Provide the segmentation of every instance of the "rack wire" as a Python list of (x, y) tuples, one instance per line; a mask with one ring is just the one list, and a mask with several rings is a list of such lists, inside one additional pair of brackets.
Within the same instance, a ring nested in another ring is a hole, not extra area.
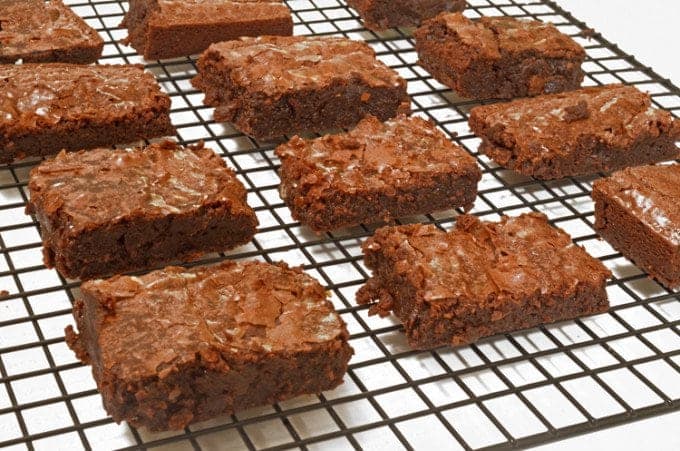
[[(592, 232), (591, 176), (543, 183), (500, 168), (476, 150), (479, 142), (467, 127), (467, 113), (476, 102), (461, 99), (417, 65), (411, 34), (405, 29), (376, 33), (364, 29), (356, 13), (339, 0), (287, 0), (295, 20), (295, 34), (337, 34), (369, 42), (382, 60), (408, 80), (414, 114), (429, 118), (478, 159), (484, 174), (473, 213), (486, 219), (539, 210), (614, 271), (608, 289), (612, 307), (608, 313), (485, 339), (469, 346), (420, 352), (409, 349), (395, 319), (368, 317), (365, 306), (356, 306), (353, 295), (369, 276), (361, 260), (360, 243), (374, 228), (363, 226), (317, 236), (293, 221), (277, 193), (279, 162), (273, 154), (274, 144), (253, 141), (227, 125), (213, 122), (211, 109), (202, 105), (202, 95), (188, 83), (196, 71), (193, 57), (149, 63), (119, 42), (127, 32), (118, 27), (127, 4), (116, 0), (67, 0), (74, 10), (99, 31), (106, 42), (101, 63), (145, 63), (172, 98), (172, 116), (180, 143), (203, 141), (226, 159), (247, 187), (249, 202), (256, 211), (261, 225), (252, 243), (227, 254), (210, 255), (195, 264), (230, 258), (252, 258), (301, 265), (330, 289), (333, 303), (348, 324), (355, 353), (343, 385), (337, 389), (193, 425), (182, 431), (158, 434), (115, 424), (104, 411), (89, 368), (79, 363), (65, 345), (62, 328), (71, 323), (71, 304), (78, 295), (78, 284), (43, 268), (38, 224), (23, 212), (27, 198), (26, 180), (35, 160), (0, 167), (0, 289), (10, 292), (0, 302), (0, 446), (21, 449), (94, 449), (163, 447), (169, 449), (314, 449), (321, 447), (387, 449), (469, 449), (528, 446), (680, 409), (680, 297), (654, 282)], [(587, 50), (585, 86), (617, 82), (632, 84), (651, 93), (654, 104), (679, 115), (680, 90), (550, 1), (471, 0), (467, 16), (504, 15), (549, 21), (581, 43)], [(450, 228), (459, 210), (404, 219)]]

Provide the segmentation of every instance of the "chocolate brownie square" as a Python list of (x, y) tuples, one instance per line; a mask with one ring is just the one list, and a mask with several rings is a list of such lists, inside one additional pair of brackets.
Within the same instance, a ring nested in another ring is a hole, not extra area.
[(453, 89), (462, 96), (476, 99), (521, 97), (566, 91), (579, 88), (584, 76), (581, 66), (586, 56), (584, 49), (568, 36), (561, 33), (553, 24), (507, 17), (483, 17), (477, 20), (471, 20), (459, 13), (443, 13), (435, 18), (424, 21), (414, 34), (420, 64), (440, 82)]
[(649, 95), (632, 86), (608, 85), (586, 88), (570, 92), (477, 107), (471, 110), (469, 123), (472, 130), (483, 139), (480, 150), (502, 166), (539, 179), (555, 179), (617, 170), (625, 167), (652, 163), (677, 158), (680, 152), (675, 143), (680, 137), (680, 121), (666, 111), (653, 109)]
[(615, 248), (634, 262), (650, 275), (669, 288), (680, 288), (680, 165), (675, 164), (667, 166), (644, 166), (629, 168), (613, 173), (610, 177), (598, 180), (594, 183), (592, 195), (595, 202), (595, 230)]
[(406, 91), (406, 82), (395, 71), (376, 59), (374, 51), (366, 43), (339, 37), (287, 37), (266, 36), (255, 38), (248, 38), (211, 45), (198, 60), (198, 76), (192, 80), (193, 85), (205, 93), (204, 104), (216, 107), (214, 117), (216, 121), (233, 122), (239, 130), (258, 139), (267, 140), (290, 134), (305, 132), (320, 132), (332, 129), (352, 127), (365, 116), (374, 115), (383, 121), (409, 110), (410, 101)]
[(358, 11), (366, 27), (372, 30), (378, 31), (393, 27), (407, 27), (418, 26), (423, 20), (432, 18), (443, 12), (452, 12), (463, 11), (466, 6), (466, 0), (347, 0), (348, 5)]
[(127, 150), (98, 149), (73, 153), (60, 153), (56, 158), (44, 162), (31, 171), (29, 184), (30, 196), (27, 212), (34, 213), (41, 227), (45, 264), (49, 267), (56, 267), (65, 277), (85, 279), (125, 271), (141, 270), (175, 261), (193, 259), (205, 253), (222, 251), (251, 240), (256, 231), (257, 220), (253, 211), (246, 203), (246, 190), (220, 157), (212, 151), (201, 147), (184, 148), (173, 142), (166, 141), (141, 149)]
[(402, 216), (430, 213), (434, 211), (459, 207), (470, 209), (477, 195), (477, 184), (482, 176), (474, 158), (452, 142), (430, 122), (420, 118), (401, 116), (383, 123), (374, 117), (365, 118), (350, 132), (308, 140), (296, 136), (275, 150), (281, 161), (281, 196), (291, 210), (293, 217), (316, 231), (326, 231), (357, 224), (391, 220)]
[(403, 323), (410, 346), (419, 350), (438, 346), (468, 344), (482, 337), (536, 326), (543, 324), (606, 311), (608, 307), (606, 281), (610, 274), (603, 264), (574, 244), (565, 232), (550, 225), (543, 214), (531, 213), (515, 217), (504, 217), (498, 223), (484, 222), (471, 215), (459, 216), (454, 230), (445, 232), (432, 225), (420, 224), (381, 228), (363, 244), (365, 264), (373, 271), (373, 275), (356, 295), (360, 304), (372, 304), (369, 313), (384, 315), (394, 313)]

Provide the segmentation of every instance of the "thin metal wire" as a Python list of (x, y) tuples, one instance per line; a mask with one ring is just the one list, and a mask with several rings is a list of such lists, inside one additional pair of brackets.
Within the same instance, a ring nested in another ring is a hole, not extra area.
[[(331, 392), (312, 397), (300, 405), (282, 403), (257, 416), (235, 414), (209, 425), (195, 425), (175, 435), (155, 435), (121, 426), (128, 433), (127, 450), (183, 443), (194, 450), (207, 449), (202, 440), (212, 435), (235, 432), (245, 450), (302, 448), (336, 439), (353, 448), (362, 448), (361, 433), (385, 430), (406, 450), (417, 446), (406, 425), (411, 421), (429, 420), (464, 449), (476, 448), (461, 426), (446, 416), (457, 409), (472, 408), (496, 431), (499, 439), (489, 447), (524, 447), (680, 409), (680, 398), (668, 394), (643, 368), (645, 364), (663, 364), (680, 381), (680, 347), (669, 348), (650, 337), (663, 333), (680, 340), (679, 296), (647, 280), (645, 275), (635, 270), (616, 271), (607, 288), (619, 298), (601, 319), (611, 325), (607, 328), (590, 319), (580, 319), (487, 339), (463, 348), (414, 351), (400, 345), (401, 325), (367, 318), (367, 307), (355, 305), (353, 293), (368, 277), (358, 244), (375, 229), (365, 226), (313, 236), (292, 219), (277, 193), (279, 162), (273, 154), (274, 144), (256, 142), (230, 127), (214, 123), (198, 92), (187, 83), (197, 71), (193, 57), (146, 64), (173, 99), (172, 117), (178, 128), (178, 139), (183, 145), (203, 140), (226, 159), (247, 187), (250, 203), (254, 206), (262, 224), (252, 244), (226, 254), (212, 255), (190, 265), (210, 263), (227, 258), (294, 259), (330, 289), (339, 312), (350, 325), (352, 345), (358, 349), (345, 382), (355, 388), (344, 393)], [(0, 434), (0, 447), (21, 444), (32, 450), (37, 441), (73, 433), (84, 450), (96, 448), (91, 431), (112, 425), (109, 416), (81, 419), (75, 405), (98, 392), (93, 389), (72, 389), (63, 377), (83, 366), (56, 353), (64, 347), (64, 338), (45, 334), (42, 324), (71, 314), (67, 307), (36, 309), (38, 298), (62, 296), (71, 304), (78, 294), (78, 283), (60, 278), (50, 285), (32, 283), (44, 275), (44, 266), (34, 259), (41, 246), (39, 239), (20, 239), (16, 237), (37, 237), (38, 224), (30, 217), (16, 214), (25, 207), (28, 172), (36, 161), (25, 161), (0, 168), (0, 218), (9, 214), (14, 220), (0, 222), (0, 279), (16, 286), (0, 304), (24, 311), (8, 318), (0, 317), (0, 419), (10, 417), (18, 429), (14, 437)], [(499, 167), (477, 152), (478, 139), (467, 129), (467, 113), (477, 102), (460, 99), (417, 66), (410, 30), (400, 29), (378, 33), (364, 30), (357, 14), (340, 0), (288, 0), (295, 20), (295, 34), (337, 34), (368, 41), (382, 59), (408, 79), (414, 113), (430, 119), (479, 160), (484, 175), (474, 213), (486, 217), (532, 210), (546, 212), (554, 225), (581, 230), (573, 240), (586, 247), (595, 241), (590, 194), (591, 177), (575, 177), (562, 181), (544, 182), (521, 177)], [(604, 80), (633, 84), (651, 92), (653, 103), (678, 115), (680, 108), (680, 89), (596, 33), (585, 43), (587, 84), (602, 84)], [(125, 31), (117, 28), (127, 3), (117, 0), (67, 0), (106, 40), (105, 55), (99, 63), (134, 63), (143, 61), (133, 51), (117, 42)], [(551, 1), (474, 0), (468, 10), (470, 16), (500, 15), (549, 21), (576, 37), (588, 27)], [(583, 420), (562, 426), (553, 424), (548, 412), (530, 400), (531, 391), (549, 388), (556, 391)], [(520, 403), (536, 422), (536, 431), (521, 436), (496, 413), (494, 402), (510, 397)], [(619, 411), (602, 416), (595, 413), (568, 387), (584, 379), (590, 380), (619, 406)], [(626, 399), (609, 375), (623, 370), (657, 399), (642, 406)], [(54, 377), (58, 394), (21, 402), (15, 385), (48, 374)], [(33, 410), (63, 404), (69, 424), (53, 429), (37, 430), (30, 419)], [(15, 353), (41, 352), (46, 363), (26, 371), (10, 371), (7, 363)], [(295, 424), (297, 416), (325, 411), (333, 428), (302, 432)], [(454, 382), (463, 398), (441, 403), (430, 398), (427, 386)], [(394, 415), (380, 399), (404, 391), (414, 396), (414, 408)], [(253, 436), (253, 427), (279, 421), (288, 438), (275, 443)], [(450, 228), (460, 210), (409, 218)], [(365, 378), (366, 371), (380, 371), (387, 367), (401, 382), (376, 386)], [(361, 422), (346, 418), (347, 406), (355, 403), (375, 413), (373, 420)], [(506, 370), (524, 365), (534, 370), (537, 378), (518, 384)], [(622, 340), (635, 340), (649, 352), (631, 358), (616, 345)], [(556, 375), (544, 362), (559, 357), (572, 362), (572, 370)], [(479, 392), (469, 381), (479, 382), (481, 373), (494, 379), (503, 387)], [(588, 349), (599, 349), (611, 358), (600, 365), (581, 358)], [(30, 338), (3, 342), (4, 330), (30, 330)], [(423, 376), (408, 366), (414, 360), (430, 363), (437, 370)], [(618, 253), (609, 251), (598, 257), (611, 268), (626, 260)], [(627, 318), (632, 308), (650, 318), (644, 326), (631, 324)], [(21, 258), (30, 254), (28, 265)]]

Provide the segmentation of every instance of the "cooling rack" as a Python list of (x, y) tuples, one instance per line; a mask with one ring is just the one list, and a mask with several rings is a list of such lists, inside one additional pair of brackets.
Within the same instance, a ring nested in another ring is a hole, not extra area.
[[(499, 168), (476, 150), (480, 141), (467, 129), (467, 112), (476, 103), (458, 98), (418, 66), (409, 29), (375, 33), (364, 30), (356, 13), (339, 0), (287, 0), (294, 14), (295, 34), (337, 34), (369, 42), (382, 60), (407, 79), (414, 114), (429, 118), (478, 159), (484, 174), (473, 213), (487, 219), (540, 210), (615, 273), (607, 288), (612, 306), (608, 313), (489, 338), (470, 346), (419, 352), (408, 349), (399, 325), (391, 318), (368, 317), (366, 306), (356, 306), (353, 295), (369, 275), (361, 262), (360, 242), (374, 230), (364, 226), (316, 236), (293, 220), (278, 194), (278, 161), (273, 154), (274, 143), (259, 143), (212, 119), (212, 109), (202, 106), (202, 95), (189, 85), (196, 68), (192, 57), (149, 63), (119, 42), (127, 33), (119, 27), (127, 2), (107, 0), (67, 0), (74, 10), (98, 30), (106, 42), (101, 63), (145, 63), (172, 98), (172, 119), (177, 128), (177, 139), (184, 144), (202, 141), (225, 157), (247, 187), (249, 202), (257, 211), (261, 228), (252, 243), (227, 254), (211, 255), (196, 263), (252, 258), (301, 265), (330, 289), (333, 303), (348, 324), (355, 353), (343, 386), (323, 394), (303, 397), (193, 425), (183, 431), (157, 434), (116, 424), (105, 414), (89, 368), (80, 364), (64, 343), (63, 328), (72, 322), (70, 305), (78, 295), (78, 285), (43, 267), (37, 223), (23, 213), (27, 197), (26, 180), (35, 160), (0, 167), (0, 289), (10, 292), (0, 303), (0, 447), (23, 449), (117, 449), (121, 448), (208, 449), (364, 448), (369, 449), (476, 449), (490, 447), (522, 447), (680, 409), (680, 296), (659, 286), (594, 234), (590, 193), (592, 176), (542, 183)], [(471, 0), (467, 16), (505, 15), (551, 21), (587, 48), (585, 86), (617, 82), (632, 84), (651, 93), (654, 104), (679, 115), (680, 90), (550, 1)], [(407, 222), (430, 222), (449, 229), (460, 211), (449, 211), (403, 220)]]

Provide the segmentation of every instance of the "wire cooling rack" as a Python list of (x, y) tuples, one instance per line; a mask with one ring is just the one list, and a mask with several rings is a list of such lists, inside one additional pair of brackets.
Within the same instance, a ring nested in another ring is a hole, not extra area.
[[(370, 42), (381, 59), (407, 78), (415, 114), (429, 118), (478, 159), (484, 173), (474, 213), (487, 219), (533, 210), (543, 212), (615, 273), (608, 287), (612, 308), (608, 313), (486, 339), (470, 346), (419, 352), (408, 349), (399, 325), (391, 318), (368, 317), (366, 308), (355, 305), (354, 295), (368, 275), (361, 261), (360, 242), (373, 231), (365, 226), (317, 236), (293, 221), (278, 195), (278, 161), (273, 155), (274, 144), (261, 144), (212, 119), (212, 109), (202, 106), (202, 96), (188, 82), (196, 72), (193, 58), (146, 63), (172, 98), (172, 116), (181, 143), (203, 141), (224, 156), (248, 188), (249, 202), (257, 211), (261, 227), (253, 242), (225, 256), (232, 258), (256, 258), (302, 265), (332, 291), (332, 301), (348, 324), (355, 353), (343, 385), (332, 391), (296, 399), (198, 424), (179, 432), (156, 434), (116, 424), (105, 414), (89, 367), (81, 365), (64, 343), (63, 328), (72, 322), (71, 304), (78, 295), (78, 285), (43, 267), (37, 223), (23, 213), (27, 197), (26, 182), (34, 161), (0, 167), (0, 288), (10, 292), (0, 303), (0, 447), (58, 450), (131, 448), (204, 449), (364, 448), (371, 449), (474, 449), (488, 447), (523, 447), (680, 408), (680, 298), (651, 280), (594, 234), (590, 192), (592, 176), (543, 183), (500, 168), (476, 152), (479, 141), (467, 128), (466, 115), (474, 103), (460, 99), (418, 67), (409, 30), (395, 30), (377, 34), (364, 29), (355, 12), (339, 0), (289, 0), (295, 22), (295, 34), (338, 34)], [(587, 48), (585, 85), (624, 82), (650, 92), (656, 106), (680, 112), (680, 90), (597, 34), (584, 38), (585, 25), (549, 1), (471, 0), (468, 16), (507, 15), (551, 21)], [(127, 32), (118, 28), (127, 3), (118, 1), (74, 0), (65, 2), (97, 29), (106, 41), (102, 63), (145, 63), (133, 50), (118, 43)], [(406, 219), (452, 227), (457, 211)], [(210, 255), (202, 263), (223, 259), (224, 255)]]

